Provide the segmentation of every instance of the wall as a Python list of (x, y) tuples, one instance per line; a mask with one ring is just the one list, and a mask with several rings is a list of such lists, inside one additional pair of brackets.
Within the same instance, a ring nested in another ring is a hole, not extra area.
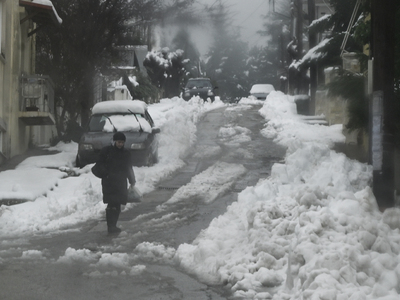
[(28, 148), (30, 136), (30, 128), (26, 126), (18, 118), (20, 93), (19, 79), (22, 73), (31, 74), (33, 71), (33, 66), (32, 57), (35, 55), (32, 53), (33, 45), (33, 38), (27, 38), (28, 29), (33, 24), (29, 22), (20, 25), (20, 20), (24, 15), (24, 9), (20, 7), (18, 1), (8, 0), (2, 0), (3, 13), (2, 24), (4, 43), (2, 43), (2, 52), (0, 62), (0, 76), (1, 80), (0, 105), (0, 118), (6, 128), (2, 132), (1, 137), (2, 139), (0, 153), (0, 163), (11, 157), (25, 152)]

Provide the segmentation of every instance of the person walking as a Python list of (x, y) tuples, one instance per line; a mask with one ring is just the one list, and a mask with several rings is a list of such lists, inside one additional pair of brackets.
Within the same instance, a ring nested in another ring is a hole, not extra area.
[(106, 217), (108, 232), (110, 234), (116, 234), (121, 232), (120, 228), (116, 226), (121, 210), (121, 205), (126, 205), (128, 194), (127, 179), (132, 186), (134, 186), (136, 182), (134, 172), (132, 168), (132, 161), (130, 151), (124, 148), (126, 138), (123, 132), (116, 132), (113, 136), (113, 144), (105, 147), (101, 151), (98, 161), (96, 162), (97, 168), (101, 169), (102, 174), (100, 176), (92, 169), (93, 173), (101, 179), (103, 198), (103, 202), (107, 204), (106, 213)]

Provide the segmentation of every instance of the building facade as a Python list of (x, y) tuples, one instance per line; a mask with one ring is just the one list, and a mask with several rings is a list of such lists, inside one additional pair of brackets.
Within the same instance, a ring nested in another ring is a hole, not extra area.
[(50, 1), (36, 0), (31, 1), (15, 0), (0, 0), (0, 164), (12, 157), (24, 153), (31, 144), (42, 144), (49, 141), (55, 131), (54, 112), (54, 95), (51, 79), (45, 76), (35, 74), (35, 33), (43, 26), (53, 26), (62, 22)]

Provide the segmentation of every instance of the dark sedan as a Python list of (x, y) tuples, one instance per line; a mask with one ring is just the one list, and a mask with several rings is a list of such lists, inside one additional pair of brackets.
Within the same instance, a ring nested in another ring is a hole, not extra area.
[(79, 142), (78, 151), (76, 159), (76, 167), (83, 167), (88, 164), (94, 163), (97, 161), (100, 151), (103, 147), (111, 144), (114, 132), (119, 131), (123, 131), (126, 137), (125, 148), (131, 150), (132, 154), (133, 162), (135, 166), (150, 166), (158, 161), (158, 141), (156, 134), (160, 132), (160, 129), (156, 127), (147, 109), (147, 105), (142, 101), (136, 100), (115, 100), (113, 101), (106, 101), (98, 103), (92, 108), (92, 115), (85, 131)]
[(199, 96), (201, 98), (205, 101), (209, 98), (212, 102), (215, 100), (215, 89), (217, 89), (217, 87), (213, 87), (209, 78), (193, 78), (189, 79), (183, 91), (182, 98), (187, 101), (191, 99), (191, 98), (195, 96)]

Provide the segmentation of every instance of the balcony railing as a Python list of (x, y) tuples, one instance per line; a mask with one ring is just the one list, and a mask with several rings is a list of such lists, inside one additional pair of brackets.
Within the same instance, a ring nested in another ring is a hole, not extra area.
[(55, 125), (54, 115), (54, 91), (53, 84), (50, 77), (42, 75), (26, 75), (21, 77), (21, 85), (20, 118), (26, 125)]

